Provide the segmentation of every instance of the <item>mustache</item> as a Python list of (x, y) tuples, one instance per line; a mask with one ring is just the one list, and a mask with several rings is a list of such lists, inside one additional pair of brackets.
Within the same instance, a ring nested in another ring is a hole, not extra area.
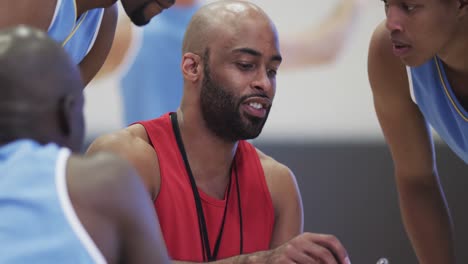
[(264, 98), (270, 101), (272, 100), (264, 93), (262, 92), (260, 93), (256, 93), (242, 96), (241, 98), (240, 96), (240, 101), (244, 101), (250, 98), (255, 97), (259, 97)]

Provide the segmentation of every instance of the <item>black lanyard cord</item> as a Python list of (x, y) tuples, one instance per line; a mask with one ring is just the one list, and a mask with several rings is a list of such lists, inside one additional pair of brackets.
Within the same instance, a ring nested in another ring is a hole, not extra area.
[[(218, 253), (223, 232), (227, 211), (231, 187), (232, 172), (229, 179), (226, 201), (223, 217), (212, 255), (209, 241), (208, 232), (202, 206), (200, 196), (187, 156), (182, 140), (177, 120), (177, 115), (174, 111), (170, 116), (177, 143), (184, 162), (191, 186), (194, 197), (197, 213), (200, 235), (203, 251), (203, 257), (204, 261), (212, 261), (216, 260)], [(240, 255), (243, 251), (243, 230), (241, 206), (240, 194), (236, 162), (234, 161), (230, 171), (234, 170), (236, 183), (238, 202), (239, 215), (240, 233)]]

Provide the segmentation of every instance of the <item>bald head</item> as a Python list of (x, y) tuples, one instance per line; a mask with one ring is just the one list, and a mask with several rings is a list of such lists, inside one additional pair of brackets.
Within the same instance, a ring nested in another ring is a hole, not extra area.
[(41, 100), (41, 104), (51, 100), (71, 91), (77, 86), (81, 85), (80, 80), (79, 71), (59, 44), (52, 40), (42, 31), (24, 26), (19, 26), (1, 31), (0, 32), (0, 82), (2, 86), (2, 95), (8, 95), (8, 98), (1, 96), (0, 102), (15, 100), (32, 102), (37, 99)]
[(0, 124), (2, 131), (10, 131), (2, 134), (2, 142), (12, 139), (28, 137), (33, 138), (46, 138), (60, 134), (57, 130), (65, 127), (61, 120), (66, 116), (59, 117), (65, 101), (72, 102), (80, 98), (83, 85), (77, 68), (60, 45), (51, 39), (42, 31), (24, 26), (19, 26), (0, 31), (0, 85), (2, 92), (0, 99)]
[(195, 13), (190, 22), (185, 34), (183, 44), (183, 53), (191, 52), (197, 54), (203, 54), (209, 43), (223, 35), (231, 35), (240, 34), (242, 29), (246, 26), (257, 24), (266, 24), (274, 31), (276, 31), (272, 22), (265, 12), (259, 7), (247, 1), (232, 1), (227, 0), (223, 1), (219, 1), (203, 6)]

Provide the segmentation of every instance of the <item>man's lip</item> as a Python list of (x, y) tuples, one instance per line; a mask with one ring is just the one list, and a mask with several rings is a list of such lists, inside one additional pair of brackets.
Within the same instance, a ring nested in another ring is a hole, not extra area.
[(271, 106), (272, 102), (271, 100), (265, 97), (259, 96), (253, 96), (248, 98), (242, 103), (247, 104), (249, 104), (253, 102), (262, 104), (263, 108), (267, 109), (268, 108)]
[(398, 46), (408, 46), (408, 47), (411, 45), (403, 41), (397, 39), (391, 38), (391, 41), (393, 45)]

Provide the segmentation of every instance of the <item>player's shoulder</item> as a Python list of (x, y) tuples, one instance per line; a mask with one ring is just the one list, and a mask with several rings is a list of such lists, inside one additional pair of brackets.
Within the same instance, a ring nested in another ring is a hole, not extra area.
[(257, 148), (256, 147), (256, 151), (265, 174), (266, 179), (268, 184), (280, 185), (286, 181), (295, 181), (294, 175), (290, 168), (284, 164), (276, 160), (272, 157), (266, 154)]
[[(375, 66), (379, 66), (383, 67), (388, 66), (393, 66), (397, 64), (402, 65), (402, 64), (399, 58), (393, 54), (392, 49), (392, 43), (391, 39), (390, 34), (386, 28), (385, 19), (375, 28), (371, 38), (369, 49), (369, 61), (372, 61)], [(389, 62), (392, 65), (388, 65)]]
[(102, 135), (95, 139), (89, 147), (87, 153), (93, 153), (101, 151), (108, 151), (116, 153), (124, 153), (128, 151), (136, 150), (140, 150), (150, 145), (148, 136), (145, 129), (142, 125), (138, 124), (134, 124), (126, 128), (119, 130), (115, 132)]
[(79, 155), (71, 155), (69, 162), (70, 174), (73, 175), (79, 174), (82, 180), (92, 181), (94, 186), (109, 185), (120, 182), (122, 180), (126, 180), (134, 176), (135, 172), (134, 169), (129, 162), (110, 152), (101, 152), (85, 156)]
[(386, 21), (384, 19), (375, 29), (372, 35), (369, 48), (368, 59), (368, 70), (369, 80), (371, 84), (371, 87), (374, 92), (383, 89), (387, 90), (387, 87), (394, 87), (395, 85), (404, 86), (407, 84), (406, 73), (406, 67), (400, 59), (393, 54), (392, 42), (388, 31), (385, 25)]
[(267, 155), (258, 149), (256, 149), (263, 168), (268, 189), (270, 193), (274, 208), (276, 213), (282, 212), (284, 208), (297, 205), (300, 201), (300, 195), (298, 185), (294, 173), (284, 164)]

